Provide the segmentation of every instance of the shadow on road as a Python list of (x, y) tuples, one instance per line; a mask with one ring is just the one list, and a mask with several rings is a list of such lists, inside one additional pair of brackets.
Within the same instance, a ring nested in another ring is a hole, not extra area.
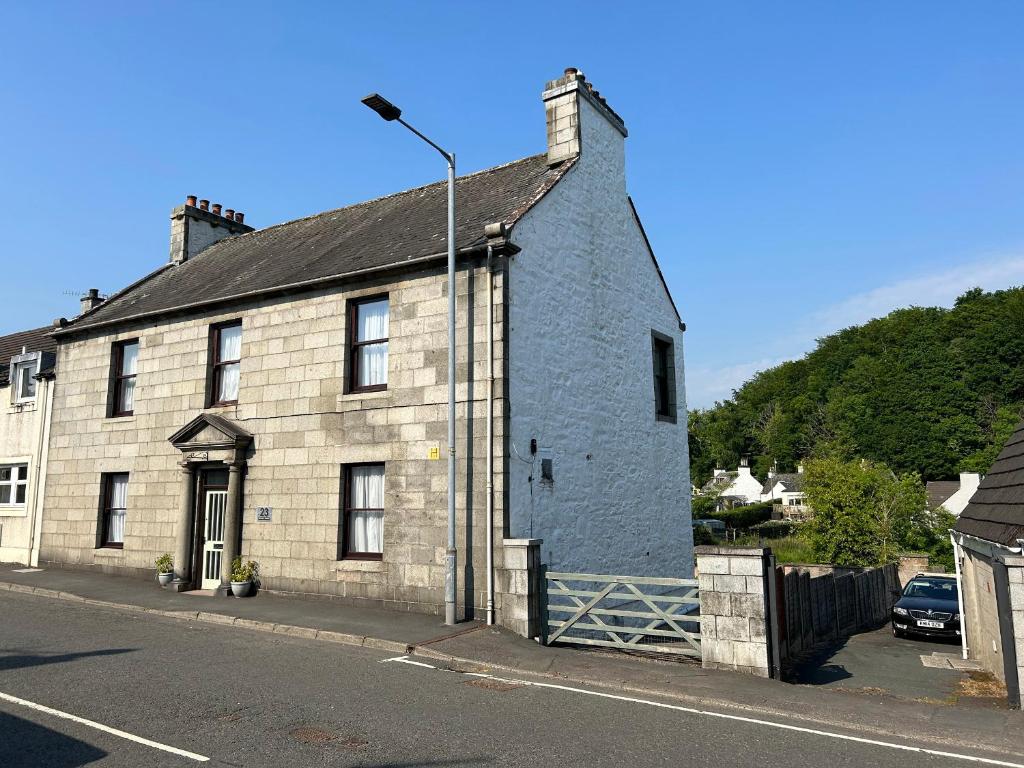
[(106, 752), (89, 744), (19, 717), (0, 712), (0, 764), (6, 768), (37, 768), (42, 765), (51, 768), (75, 768), (92, 763), (106, 756)]
[(138, 649), (126, 648), (116, 648), (82, 652), (54, 654), (49, 655), (21, 653), (16, 652), (5, 655), (0, 655), (0, 671), (8, 671), (28, 667), (68, 662), (83, 658), (113, 655), (133, 652)]

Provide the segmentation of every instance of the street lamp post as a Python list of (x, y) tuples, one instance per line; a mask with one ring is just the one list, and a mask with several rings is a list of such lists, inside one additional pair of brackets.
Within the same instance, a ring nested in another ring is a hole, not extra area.
[(455, 377), (456, 361), (455, 344), (456, 300), (455, 271), (455, 155), (448, 152), (421, 133), (401, 118), (401, 110), (375, 92), (361, 101), (386, 121), (397, 121), (441, 154), (448, 163), (448, 254), (447, 260), (448, 282), (448, 402), (447, 406), (448, 442), (447, 518), (448, 526), (448, 537), (445, 561), (445, 620), (448, 625), (456, 624), (456, 568), (457, 564), (455, 502), (455, 463), (456, 459), (455, 436)]

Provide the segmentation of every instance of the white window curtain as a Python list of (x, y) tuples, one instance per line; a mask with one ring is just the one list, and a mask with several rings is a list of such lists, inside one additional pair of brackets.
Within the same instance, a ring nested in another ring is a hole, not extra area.
[(110, 489), (110, 507), (108, 528), (107, 543), (123, 543), (125, 522), (127, 505), (128, 479), (127, 475), (116, 475), (111, 478)]
[[(219, 336), (219, 361), (240, 360), (241, 352), (242, 330), (240, 326), (232, 326), (221, 329)], [(240, 363), (232, 363), (221, 367), (220, 384), (218, 395), (218, 402), (227, 402), (236, 401), (238, 397), (240, 378)]]
[(137, 343), (123, 345), (122, 354), (121, 376), (131, 376), (120, 380), (121, 392), (120, 407), (123, 412), (134, 412), (134, 392), (136, 381), (138, 353), (139, 348)]
[(389, 303), (388, 298), (359, 305), (357, 323), (357, 342), (372, 341), (382, 339), (386, 340), (379, 343), (366, 345), (359, 347), (358, 386), (363, 387), (387, 384), (388, 368), (388, 345), (387, 340), (389, 332)]
[(350, 471), (350, 487), (349, 494), (350, 518), (349, 551), (355, 553), (383, 553), (384, 466), (378, 466), (353, 467)]

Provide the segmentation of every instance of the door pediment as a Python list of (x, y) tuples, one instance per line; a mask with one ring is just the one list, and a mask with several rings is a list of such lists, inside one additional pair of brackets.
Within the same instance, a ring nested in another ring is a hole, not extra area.
[(193, 453), (233, 449), (243, 453), (253, 441), (253, 435), (227, 419), (214, 414), (201, 414), (168, 438), (173, 445), (184, 453)]

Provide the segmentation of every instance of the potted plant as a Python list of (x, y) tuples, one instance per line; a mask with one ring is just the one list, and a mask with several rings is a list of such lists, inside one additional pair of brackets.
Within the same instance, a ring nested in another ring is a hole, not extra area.
[(173, 557), (168, 553), (164, 553), (156, 559), (155, 564), (156, 564), (158, 580), (161, 586), (167, 586), (173, 578)]
[(231, 577), (231, 586), (232, 594), (236, 597), (244, 597), (248, 595), (253, 584), (257, 581), (259, 568), (258, 564), (254, 561), (250, 560), (244, 563), (240, 557), (236, 557), (232, 562)]

